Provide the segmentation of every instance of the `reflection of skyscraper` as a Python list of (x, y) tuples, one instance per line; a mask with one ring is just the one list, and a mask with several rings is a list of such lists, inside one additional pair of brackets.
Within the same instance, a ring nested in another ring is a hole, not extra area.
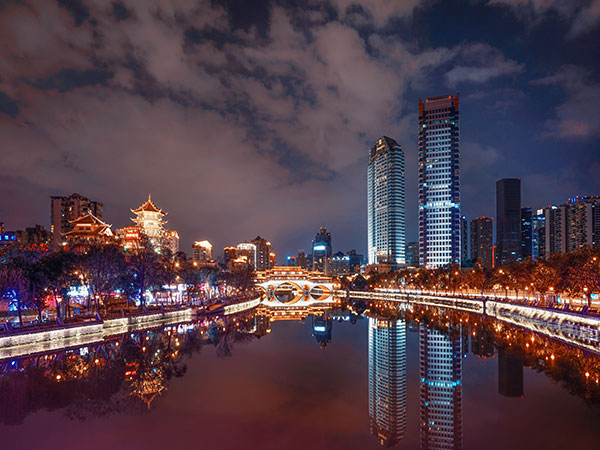
[(421, 449), (426, 450), (449, 449), (462, 449), (462, 374), (461, 337), (460, 333), (453, 337), (447, 336), (436, 330), (430, 329), (420, 325), (420, 433)]
[(523, 364), (520, 358), (506, 354), (505, 350), (500, 348), (498, 351), (498, 383), (500, 396), (501, 395), (508, 397), (522, 397), (524, 393), (523, 376)]
[(370, 430), (373, 435), (377, 436), (379, 443), (385, 447), (392, 447), (402, 439), (406, 431), (406, 324), (402, 321), (384, 320), (369, 318), (369, 404)]
[(332, 317), (328, 314), (321, 315), (312, 315), (313, 329), (313, 335), (322, 347), (326, 347), (331, 341), (332, 333)]

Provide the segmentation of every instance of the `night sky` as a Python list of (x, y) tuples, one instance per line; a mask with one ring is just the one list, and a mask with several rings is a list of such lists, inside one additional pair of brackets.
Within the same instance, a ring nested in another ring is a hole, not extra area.
[(523, 204), (537, 208), (566, 201), (570, 196), (600, 194), (600, 1), (517, 0), (467, 1), (368, 0), (296, 1), (155, 1), (58, 0), (20, 1), (0, 0), (0, 220), (11, 230), (39, 223), (50, 226), (49, 196), (78, 193), (105, 204), (104, 219), (115, 228), (129, 224), (130, 209), (139, 206), (151, 191), (154, 202), (168, 213), (169, 227), (180, 231), (182, 250), (190, 252), (193, 240), (210, 239), (220, 256), (223, 246), (262, 236), (271, 241), (281, 263), (284, 255), (307, 249), (321, 224), (332, 232), (334, 250), (366, 252), (366, 170), (368, 150), (380, 135), (396, 138), (406, 153), (407, 241), (417, 239), (417, 99), (461, 91), (461, 212), (470, 218), (495, 214), (495, 180), (504, 177), (522, 177)]

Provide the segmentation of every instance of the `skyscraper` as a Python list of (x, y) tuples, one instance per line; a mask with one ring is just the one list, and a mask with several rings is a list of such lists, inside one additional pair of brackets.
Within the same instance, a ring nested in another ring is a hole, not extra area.
[(519, 260), (521, 259), (521, 183), (519, 178), (504, 178), (496, 182), (496, 236), (497, 242), (496, 257), (499, 264), (503, 264)]
[(418, 267), (419, 265), (419, 246), (418, 242), (410, 242), (406, 244), (405, 256), (406, 264), (411, 266)]
[(103, 204), (99, 202), (93, 201), (77, 193), (67, 196), (51, 196), (51, 223), (52, 245), (54, 249), (58, 249), (62, 241), (62, 235), (73, 230), (73, 224), (71, 223), (77, 219), (90, 213), (98, 219), (102, 220), (103, 216)]
[(322, 226), (316, 236), (312, 243), (313, 257), (313, 270), (325, 272), (332, 254), (331, 233), (327, 231), (326, 227)]
[(396, 141), (383, 135), (370, 151), (367, 175), (368, 207), (368, 264), (389, 264), (393, 266), (405, 263), (405, 170), (404, 152)]
[(484, 268), (493, 268), (493, 218), (479, 217), (471, 221), (471, 259), (473, 264), (478, 263)]
[(384, 447), (392, 447), (402, 439), (406, 431), (407, 410), (406, 385), (406, 323), (401, 320), (393, 320), (369, 318), (369, 344), (368, 348), (369, 370), (369, 406), (370, 428), (371, 434), (376, 436), (380, 445)]
[(453, 97), (449, 95), (428, 98), (424, 102), (419, 100), (418, 160), (419, 164), (419, 231), (420, 265), (430, 268), (435, 268), (454, 263), (460, 263), (461, 253), (460, 218), (459, 148), (459, 97), (458, 93)]
[(533, 218), (532, 209), (528, 207), (523, 207), (525, 208), (521, 208), (521, 258), (524, 259), (533, 257)]
[(462, 355), (461, 332), (446, 335), (435, 329), (428, 329), (425, 325), (420, 325), (420, 437), (421, 449), (425, 450), (452, 449), (457, 450), (462, 448)]
[(460, 216), (460, 225), (461, 247), (461, 256), (460, 261), (463, 266), (467, 264), (468, 259), (468, 225), (467, 221), (466, 216)]

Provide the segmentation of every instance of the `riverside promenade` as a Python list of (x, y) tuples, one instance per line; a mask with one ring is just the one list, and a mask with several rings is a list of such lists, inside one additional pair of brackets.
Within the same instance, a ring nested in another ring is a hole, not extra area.
[(336, 295), (350, 299), (368, 301), (393, 302), (408, 308), (418, 306), (445, 308), (478, 314), (540, 333), (578, 347), (600, 354), (600, 315), (578, 311), (504, 301), (500, 298), (494, 297), (477, 297), (456, 293), (452, 294), (443, 292), (438, 293), (395, 290), (379, 291), (337, 291)]

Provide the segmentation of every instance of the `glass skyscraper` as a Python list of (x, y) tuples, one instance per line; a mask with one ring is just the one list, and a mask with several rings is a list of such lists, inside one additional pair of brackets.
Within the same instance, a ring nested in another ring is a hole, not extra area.
[(397, 444), (403, 437), (406, 431), (407, 403), (406, 380), (406, 323), (401, 320), (394, 320), (369, 318), (369, 338), (368, 345), (369, 373), (369, 404), (370, 432), (377, 437), (379, 444), (384, 447), (391, 447)]
[(367, 179), (368, 203), (368, 264), (389, 264), (393, 266), (405, 263), (405, 169), (404, 152), (396, 141), (384, 135), (370, 151)]
[(459, 264), (461, 259), (459, 161), (459, 97), (458, 93), (453, 97), (449, 95), (433, 97), (419, 102), (418, 158), (419, 166), (419, 231), (420, 267), (436, 268), (454, 263)]
[(446, 335), (437, 330), (429, 329), (425, 325), (420, 325), (420, 442), (422, 450), (461, 449), (463, 436), (462, 425), (462, 337), (459, 329), (450, 335)]

